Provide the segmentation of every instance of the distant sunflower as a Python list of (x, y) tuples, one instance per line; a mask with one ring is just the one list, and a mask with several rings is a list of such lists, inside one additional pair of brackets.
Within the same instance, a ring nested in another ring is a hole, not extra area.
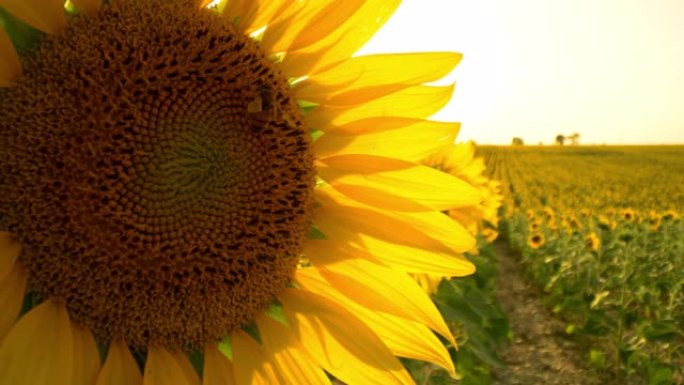
[(628, 208), (621, 210), (620, 214), (622, 219), (627, 222), (632, 222), (636, 221), (636, 213), (633, 209), (629, 208)]
[(545, 244), (545, 238), (543, 234), (538, 232), (535, 232), (529, 235), (527, 243), (528, 245), (529, 246), (534, 249), (538, 249)]
[(479, 193), (481, 198), (477, 204), (456, 207), (448, 211), (449, 216), (464, 226), (474, 235), (483, 235), (488, 242), (493, 242), (498, 235), (499, 209), (502, 205), (503, 199), (499, 182), (489, 179), (484, 173), (486, 166), (483, 158), (475, 157), (476, 148), (474, 142), (465, 142), (456, 144), (444, 150), (431, 155), (423, 160), (424, 164), (455, 176), (474, 187)]
[(455, 372), (450, 356), (432, 330), (455, 342), (436, 307), (408, 274), (419, 272), (448, 277), (471, 274), (475, 268), (460, 255), (474, 246), (474, 237), (441, 212), (479, 202), (479, 194), (456, 177), (416, 163), (454, 141), (458, 124), (425, 120), (448, 102), (454, 87), (424, 86), (453, 70), (461, 56), (451, 53), (392, 54), (351, 57), (395, 11), (399, 0), (299, 1), (277, 0), (229, 0), (207, 10), (208, 0), (70, 0), (76, 11), (65, 14), (63, 0), (0, 0), (3, 10), (45, 34), (38, 46), (16, 53), (10, 36), (0, 29), (0, 165), (0, 379), (2, 385), (37, 384), (113, 385), (152, 384), (330, 384), (329, 374), (348, 384), (404, 384), (413, 382), (396, 356), (430, 361)]
[(599, 250), (600, 250), (601, 245), (601, 241), (598, 235), (594, 232), (591, 232), (587, 234), (585, 238), (585, 242), (586, 248), (590, 250), (595, 252)]

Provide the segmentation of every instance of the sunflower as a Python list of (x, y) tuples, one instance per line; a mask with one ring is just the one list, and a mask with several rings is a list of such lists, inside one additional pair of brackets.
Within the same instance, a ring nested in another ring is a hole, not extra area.
[(409, 275), (464, 276), (475, 269), (461, 254), (475, 245), (473, 236), (441, 212), (479, 203), (480, 193), (456, 177), (419, 164), (420, 159), (454, 142), (458, 124), (427, 120), (450, 99), (454, 87), (427, 86), (455, 68), (461, 55), (443, 52), (352, 56), (392, 15), (399, 0), (301, 1), (277, 0), (228, 0), (207, 8), (207, 0), (72, 0), (65, 8), (64, 0), (0, 0), (3, 23), (40, 36), (38, 45), (17, 49), (19, 32), (0, 29), (0, 263), (0, 384), (253, 384), (330, 383), (330, 376), (350, 384), (413, 384), (397, 356), (433, 362), (454, 373), (450, 355), (434, 331), (454, 345), (453, 337), (433, 303)]
[(530, 235), (527, 242), (528, 246), (534, 249), (538, 249), (545, 244), (545, 238), (543, 234), (539, 232), (535, 232), (531, 234)]
[(626, 222), (635, 222), (637, 218), (636, 211), (630, 208), (626, 208), (622, 210), (621, 209), (620, 217)]
[(482, 234), (489, 243), (494, 241), (498, 235), (497, 231), (499, 220), (498, 210), (502, 206), (503, 200), (500, 183), (487, 178), (484, 173), (486, 168), (483, 158), (475, 157), (475, 144), (471, 141), (463, 143), (459, 143), (449, 148), (431, 155), (423, 160), (424, 164), (455, 176), (469, 184), (479, 191), (481, 199), (477, 204), (453, 208), (447, 212), (450, 217), (464, 226), (474, 235)]
[(588, 233), (585, 238), (585, 242), (586, 248), (590, 250), (591, 251), (597, 252), (601, 247), (601, 240), (599, 236), (594, 232), (593, 231), (589, 233)]

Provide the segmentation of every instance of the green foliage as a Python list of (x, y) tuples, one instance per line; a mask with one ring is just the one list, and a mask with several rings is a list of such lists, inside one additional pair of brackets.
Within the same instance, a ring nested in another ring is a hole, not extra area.
[(505, 365), (497, 353), (497, 348), (510, 338), (511, 333), (506, 316), (499, 308), (495, 298), (496, 262), (492, 246), (480, 238), (480, 255), (467, 256), (477, 266), (477, 273), (472, 276), (454, 279), (442, 282), (433, 298), (457, 340), (458, 350), (450, 346), (449, 351), (455, 363), (459, 379), (452, 379), (445, 370), (431, 364), (410, 360), (402, 360), (418, 384), (440, 385), (444, 384), (483, 385), (492, 383), (491, 369)]
[[(638, 378), (650, 384), (684, 384), (684, 221), (681, 217), (684, 209), (684, 148), (672, 147), (516, 149), (484, 149), (493, 153), (486, 158), (497, 163), (497, 175), (509, 188), (502, 229), (513, 248), (519, 251), (528, 277), (545, 290), (545, 302), (572, 327), (572, 337), (587, 345), (589, 367), (610, 371), (618, 384), (629, 378)], [(527, 242), (532, 231), (543, 234), (545, 241), (541, 247), (534, 248)], [(601, 242), (594, 250), (588, 245), (588, 239), (593, 236)]]

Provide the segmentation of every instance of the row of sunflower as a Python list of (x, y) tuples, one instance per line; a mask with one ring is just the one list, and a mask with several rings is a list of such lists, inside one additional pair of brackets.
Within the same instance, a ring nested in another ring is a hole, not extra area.
[(551, 307), (567, 322), (566, 333), (588, 344), (588, 363), (600, 370), (610, 371), (619, 384), (628, 377), (643, 378), (650, 384), (684, 384), (684, 295), (684, 222), (681, 217), (684, 210), (684, 148), (675, 146), (657, 147), (505, 148), (489, 147), (482, 150), (496, 177), (502, 180), (506, 195), (502, 227), (512, 247), (519, 251), (529, 277), (543, 288)]
[[(496, 236), (499, 187), (482, 176), (483, 167), (470, 143), (451, 150), (460, 125), (428, 119), (450, 99), (454, 87), (428, 85), (453, 70), (461, 55), (447, 52), (353, 56), (397, 9), (400, 0), (221, 0), (0, 0), (0, 318), (0, 382), (4, 385), (120, 385), (333, 384), (412, 384), (418, 375), (409, 362), (422, 361), (443, 369), (447, 382), (456, 378), (454, 325), (469, 308), (457, 283), (443, 283), (434, 297), (444, 301), (436, 306), (429, 295), (443, 278), (471, 275), (476, 267), (464, 255), (476, 252), (476, 235), (491, 240)], [(462, 359), (458, 369), (467, 373), (467, 359)], [(473, 357), (492, 353), (481, 347)]]

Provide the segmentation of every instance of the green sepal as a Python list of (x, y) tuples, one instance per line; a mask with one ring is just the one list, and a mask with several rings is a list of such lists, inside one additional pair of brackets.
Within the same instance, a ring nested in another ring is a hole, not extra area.
[(42, 37), (42, 33), (38, 30), (30, 26), (12, 15), (0, 7), (0, 27), (4, 28), (12, 41), (20, 57), (25, 51), (34, 49), (38, 44)]

